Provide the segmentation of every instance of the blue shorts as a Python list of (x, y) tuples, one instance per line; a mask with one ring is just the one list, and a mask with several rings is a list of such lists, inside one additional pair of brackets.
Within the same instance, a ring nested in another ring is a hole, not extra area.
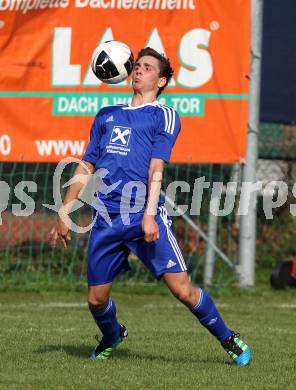
[(164, 207), (159, 207), (155, 219), (158, 225), (160, 238), (156, 241), (148, 243), (144, 239), (144, 235), (141, 226), (141, 222), (143, 217), (143, 213), (129, 214), (130, 224), (128, 225), (123, 224), (121, 214), (116, 214), (110, 215), (112, 222), (112, 226), (109, 225), (102, 216), (98, 216), (92, 228), (89, 241), (88, 252), (88, 286), (105, 284), (113, 281), (117, 274), (124, 272), (130, 269), (128, 261), (128, 256), (131, 250), (152, 273), (159, 280), (165, 272), (183, 272), (187, 270), (184, 260), (177, 242), (171, 229), (171, 222)]

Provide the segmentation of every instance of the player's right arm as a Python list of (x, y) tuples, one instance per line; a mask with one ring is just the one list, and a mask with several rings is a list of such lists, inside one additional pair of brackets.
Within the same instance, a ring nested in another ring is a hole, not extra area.
[(73, 206), (73, 205), (89, 181), (91, 175), (94, 171), (96, 163), (99, 157), (99, 144), (101, 135), (100, 126), (100, 114), (98, 114), (95, 119), (91, 129), (90, 140), (82, 161), (78, 165), (71, 180), (71, 184), (68, 188), (62, 207), (59, 209), (57, 222), (55, 226), (51, 231), (50, 235), (50, 239), (52, 246), (56, 246), (57, 242), (60, 241), (66, 249), (67, 247), (67, 243), (71, 239), (69, 226), (70, 224), (65, 222), (69, 220), (69, 215)]
[(70, 186), (69, 186), (61, 208), (59, 209), (57, 222), (51, 231), (50, 236), (52, 246), (55, 247), (59, 240), (63, 244), (64, 248), (67, 248), (67, 244), (71, 239), (69, 225), (66, 221), (76, 200), (78, 199), (79, 195), (83, 190), (87, 184), (89, 180), (91, 175), (94, 171), (94, 166), (89, 162), (85, 161), (81, 161), (76, 168), (72, 178)]

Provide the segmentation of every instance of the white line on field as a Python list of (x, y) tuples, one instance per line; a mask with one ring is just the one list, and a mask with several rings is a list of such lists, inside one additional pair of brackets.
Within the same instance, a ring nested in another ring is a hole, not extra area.
[[(155, 309), (162, 308), (160, 309), (166, 308), (170, 309), (173, 308), (177, 308), (184, 307), (184, 305), (178, 302), (177, 303), (163, 304), (152, 303), (143, 305), (143, 308), (150, 309)], [(224, 304), (223, 303), (215, 305), (220, 308), (228, 307), (230, 305), (228, 304)]]
[[(0, 303), (0, 308), (30, 308), (28, 307), (44, 309), (49, 308), (87, 308), (87, 303), (79, 303), (71, 302), (73, 303), (63, 302), (51, 302), (47, 303), (34, 303), (6, 304)], [(178, 302), (176, 303), (167, 303), (169, 304), (162, 303), (156, 304), (158, 303), (151, 303), (142, 305), (142, 308), (149, 309), (162, 309), (166, 308), (171, 309), (177, 308), (184, 307), (184, 305)], [(282, 304), (261, 304), (261, 307), (269, 308), (286, 309), (296, 309), (296, 303), (294, 304), (280, 303)], [(222, 303), (218, 303), (217, 306), (219, 308), (226, 308), (234, 305), (235, 304)], [(250, 309), (254, 308), (258, 308), (258, 305), (252, 304), (244, 304), (244, 307)]]
[(276, 305), (272, 305), (272, 307), (278, 308), (289, 309), (294, 309), (296, 308), (296, 304), (280, 304)]
[(31, 303), (25, 304), (27, 303), (17, 304), (0, 304), (0, 307), (7, 308), (25, 308), (29, 307), (40, 308), (87, 308), (87, 304), (85, 303), (68, 303), (56, 302), (53, 302), (49, 303)]

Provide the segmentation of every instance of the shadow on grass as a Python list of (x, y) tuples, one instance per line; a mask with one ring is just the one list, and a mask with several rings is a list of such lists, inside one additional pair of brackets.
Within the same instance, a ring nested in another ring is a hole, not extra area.
[[(120, 348), (115, 351), (113, 358), (116, 359), (126, 359), (142, 361), (156, 361), (164, 363), (189, 364), (188, 363), (200, 364), (203, 363), (209, 364), (210, 358), (205, 358), (201, 356), (197, 355), (193, 358), (177, 356), (177, 357), (156, 355), (148, 353), (142, 352), (129, 352), (129, 349), (124, 348)], [(68, 355), (77, 357), (81, 359), (89, 359), (93, 346), (79, 345), (78, 346), (72, 345), (47, 345), (36, 350), (35, 352), (38, 353), (64, 352)], [(213, 364), (221, 365), (233, 365), (233, 362), (227, 361), (221, 356), (215, 356), (212, 361)]]
[[(180, 356), (180, 355), (175, 357), (169, 356), (153, 355), (148, 353), (134, 352), (129, 354), (129, 358), (131, 359), (147, 361), (157, 361), (165, 363), (187, 364), (189, 363), (198, 364), (205, 363), (207, 364), (211, 362), (210, 358), (205, 359), (205, 358), (198, 355), (194, 356), (196, 357)], [(215, 356), (212, 360), (212, 364), (223, 365), (233, 365), (233, 363), (226, 360), (219, 356)], [(120, 351), (116, 351), (116, 357), (120, 357)]]
[[(60, 352), (64, 352), (69, 355), (77, 357), (83, 359), (89, 359), (93, 346), (79, 345), (78, 346), (72, 345), (46, 345), (46, 346), (39, 348), (34, 352), (37, 353), (43, 353)], [(116, 351), (116, 356), (120, 355), (122, 357), (128, 356), (128, 350), (123, 349), (119, 351)]]

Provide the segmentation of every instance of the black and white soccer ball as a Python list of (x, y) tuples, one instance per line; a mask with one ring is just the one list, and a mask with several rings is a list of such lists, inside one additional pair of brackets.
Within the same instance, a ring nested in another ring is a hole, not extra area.
[(93, 53), (91, 63), (92, 69), (97, 78), (104, 82), (108, 84), (116, 84), (127, 79), (131, 72), (133, 67), (134, 61), (133, 53), (131, 51), (128, 45), (120, 41), (111, 40), (103, 43), (96, 47)]

